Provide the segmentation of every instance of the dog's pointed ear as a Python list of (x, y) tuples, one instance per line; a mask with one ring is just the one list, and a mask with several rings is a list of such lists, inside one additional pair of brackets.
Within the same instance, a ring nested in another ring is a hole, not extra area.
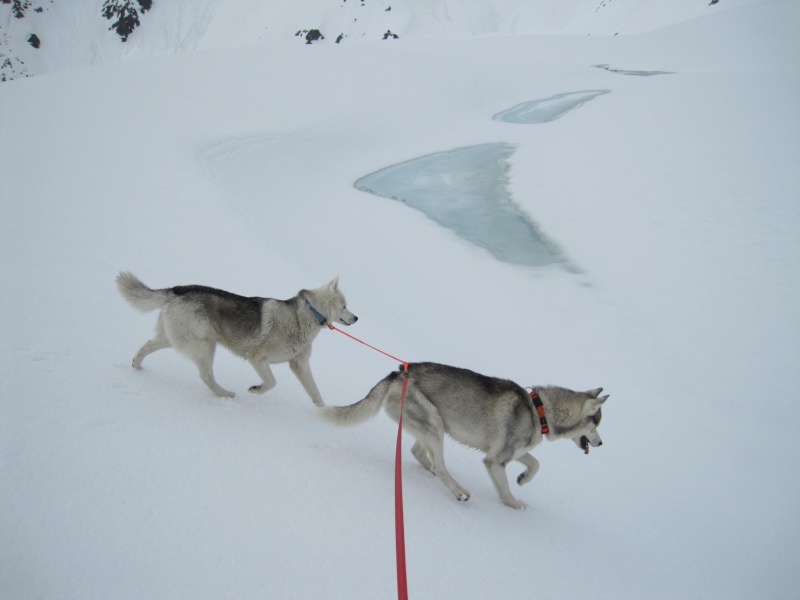
[(588, 398), (584, 401), (583, 406), (583, 416), (587, 416), (595, 414), (600, 408), (603, 404), (608, 398), (608, 396), (601, 396), (598, 398)]
[(592, 414), (608, 399), (609, 395), (604, 395), (606, 396), (596, 397), (591, 396), (584, 402), (583, 408), (584, 414)]
[(603, 390), (602, 386), (593, 390), (590, 390), (586, 392), (587, 394), (593, 398), (597, 398)]
[(332, 280), (328, 283), (328, 287), (331, 291), (335, 291), (334, 292), (338, 290), (338, 286), (339, 276), (337, 276)]

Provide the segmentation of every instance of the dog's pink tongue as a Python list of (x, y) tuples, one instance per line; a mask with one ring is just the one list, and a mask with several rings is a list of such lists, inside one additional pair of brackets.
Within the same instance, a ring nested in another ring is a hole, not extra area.
[(581, 444), (583, 448), (585, 456), (586, 455), (588, 455), (590, 446), (588, 438), (587, 439), (585, 436), (581, 438)]

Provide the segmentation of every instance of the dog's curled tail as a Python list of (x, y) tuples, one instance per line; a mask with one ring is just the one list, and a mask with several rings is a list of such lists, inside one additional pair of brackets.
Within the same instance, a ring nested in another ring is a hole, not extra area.
[(129, 272), (121, 272), (117, 277), (116, 282), (120, 293), (131, 306), (140, 311), (146, 312), (158, 309), (164, 305), (168, 298), (168, 292), (165, 290), (152, 290), (139, 280), (136, 276)]
[(390, 390), (390, 381), (388, 377), (376, 385), (365, 398), (351, 405), (345, 406), (326, 406), (317, 408), (317, 415), (322, 419), (337, 426), (355, 426), (374, 418), (384, 405)]

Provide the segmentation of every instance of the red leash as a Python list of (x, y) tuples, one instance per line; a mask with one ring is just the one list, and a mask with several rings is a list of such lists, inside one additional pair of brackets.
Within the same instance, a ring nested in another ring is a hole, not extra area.
[(395, 514), (397, 587), (399, 600), (408, 600), (407, 577), (405, 553), (405, 545), (401, 457), (403, 412), (409, 377), (408, 371), (409, 363), (387, 353), (334, 326), (330, 323), (327, 323), (328, 328), (336, 331), (390, 358), (403, 363), (403, 378), (397, 436), (395, 462)]
[(364, 345), (396, 361), (403, 363), (406, 368), (409, 363), (399, 358), (385, 352), (344, 331), (336, 327), (330, 323), (326, 323), (327, 327), (332, 330), (334, 330)]
[(395, 467), (395, 518), (396, 540), (397, 584), (399, 600), (408, 600), (405, 553), (404, 520), (402, 482), (401, 449), (403, 410), (408, 383), (408, 363), (404, 362), (403, 382), (402, 386), (400, 410), (396, 448)]

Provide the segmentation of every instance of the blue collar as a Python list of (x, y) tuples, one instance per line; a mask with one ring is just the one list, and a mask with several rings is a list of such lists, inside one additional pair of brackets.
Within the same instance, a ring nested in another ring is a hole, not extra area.
[(304, 295), (304, 300), (306, 304), (310, 310), (314, 315), (319, 322), (320, 326), (324, 326), (327, 324), (327, 320), (311, 303)]

